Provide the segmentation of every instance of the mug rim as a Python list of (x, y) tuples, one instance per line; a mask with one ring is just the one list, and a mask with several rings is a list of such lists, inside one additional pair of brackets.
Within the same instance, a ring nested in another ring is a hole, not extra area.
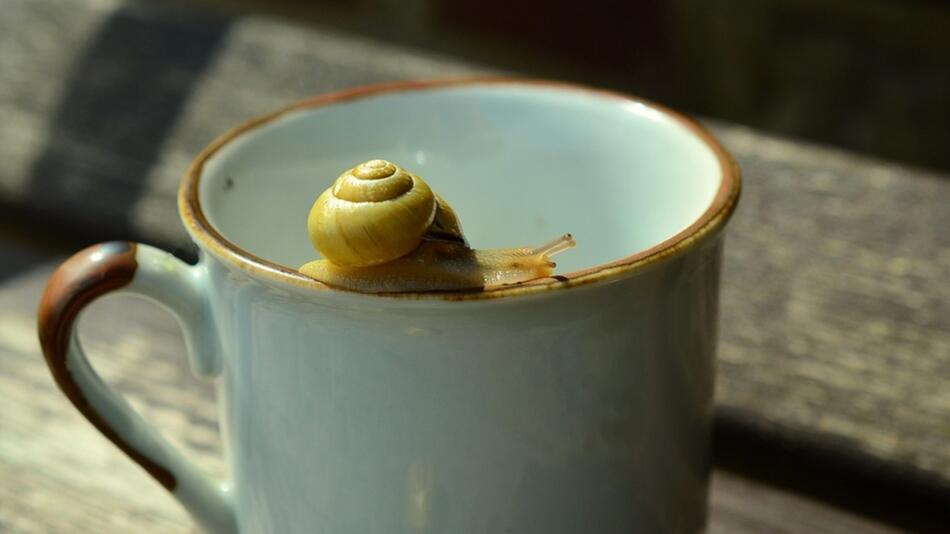
[[(178, 192), (179, 213), (184, 225), (197, 244), (218, 258), (243, 270), (270, 280), (321, 291), (329, 291), (385, 298), (460, 300), (479, 300), (559, 291), (596, 282), (616, 279), (672, 257), (695, 247), (718, 233), (734, 213), (741, 190), (741, 173), (734, 159), (711, 133), (693, 119), (660, 104), (624, 93), (565, 82), (536, 79), (503, 77), (467, 77), (461, 78), (391, 82), (367, 85), (328, 93), (298, 101), (246, 121), (221, 134), (195, 157), (181, 181)], [(205, 163), (226, 145), (252, 130), (266, 125), (288, 114), (380, 95), (479, 85), (506, 86), (553, 89), (590, 96), (606, 97), (644, 106), (684, 127), (713, 152), (719, 163), (722, 177), (715, 196), (707, 209), (687, 227), (664, 241), (616, 260), (567, 273), (516, 284), (453, 291), (419, 291), (368, 293), (335, 287), (306, 276), (287, 266), (257, 256), (224, 237), (205, 216), (199, 197), (200, 182)]]

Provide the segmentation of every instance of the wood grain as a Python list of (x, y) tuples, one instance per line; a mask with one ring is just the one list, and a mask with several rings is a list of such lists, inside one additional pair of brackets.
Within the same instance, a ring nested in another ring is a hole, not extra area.
[[(744, 429), (786, 449), (822, 449), (844, 459), (918, 481), (950, 503), (950, 334), (950, 182), (945, 175), (764, 135), (746, 128), (709, 122), (709, 126), (738, 159), (745, 176), (745, 190), (726, 245), (718, 392), (720, 412)], [(0, 114), (0, 207), (5, 215), (46, 230), (50, 236), (74, 235), (85, 241), (132, 238), (163, 245), (185, 254), (192, 250), (177, 219), (174, 191), (190, 159), (213, 137), (240, 121), (305, 96), (374, 81), (492, 72), (486, 68), (383, 43), (260, 17), (200, 18), (116, 0), (7, 0), (0, 22)], [(23, 341), (33, 336), (25, 323), (7, 329), (3, 330)], [(135, 129), (138, 116), (162, 132), (162, 137)], [(171, 400), (185, 394), (169, 384), (158, 398)], [(140, 341), (121, 341), (131, 350), (154, 339), (143, 334)], [(125, 39), (130, 28), (149, 37), (140, 41)], [(183, 411), (158, 410), (159, 417), (181, 418)], [(171, 121), (149, 117), (149, 113), (169, 114)], [(23, 465), (42, 465), (36, 458)], [(95, 83), (110, 83), (103, 91)]]
[(935, 483), (950, 489), (950, 391), (946, 386), (950, 374), (950, 181), (947, 176), (851, 155), (843, 152), (769, 138), (739, 127), (718, 127), (717, 132), (738, 157), (747, 179), (743, 197), (728, 238), (722, 298), (719, 401), (730, 413), (766, 431), (777, 425), (788, 435), (818, 436), (824, 443), (868, 458), (905, 465), (909, 471), (932, 474)]
[[(55, 387), (44, 364), (34, 333), (35, 298), (59, 259), (0, 241), (0, 252), (6, 258), (16, 258), (34, 266), (0, 282), (0, 407), (0, 505), (0, 531), (5, 533), (52, 532), (98, 533), (107, 532), (196, 532), (194, 525), (167, 493), (81, 417)], [(102, 376), (212, 476), (226, 477), (216, 422), (216, 408), (212, 384), (197, 381), (188, 370), (182, 341), (174, 320), (156, 306), (134, 297), (108, 297), (92, 305), (81, 321), (80, 332), (91, 359)], [(847, 533), (854, 532), (881, 533), (898, 532), (885, 525), (839, 510), (809, 498), (720, 471), (713, 478), (709, 533)]]
[[(190, 16), (148, 5), (109, 0), (84, 0), (75, 3), (52, 0), (9, 0), (3, 5), (7, 15), (0, 18), (0, 70), (5, 76), (0, 88), (0, 140), (0, 205), (51, 225), (68, 224), (92, 241), (129, 237), (173, 247), (190, 248), (183, 228), (177, 222), (176, 192), (179, 180), (191, 159), (217, 135), (242, 121), (304, 97), (373, 82), (485, 73), (491, 70), (330, 31), (318, 32), (265, 18), (245, 17), (234, 19)], [(208, 58), (201, 63), (192, 59), (195, 54)], [(165, 135), (156, 139), (155, 129), (160, 128)]]

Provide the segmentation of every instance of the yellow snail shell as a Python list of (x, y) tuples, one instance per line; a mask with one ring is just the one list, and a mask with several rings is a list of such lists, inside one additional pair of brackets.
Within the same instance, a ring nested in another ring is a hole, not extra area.
[(325, 259), (310, 262), (300, 268), (300, 272), (330, 285), (364, 292), (387, 292), (472, 289), (495, 285), (517, 283), (553, 275), (555, 265), (548, 257), (574, 246), (574, 240), (567, 234), (541, 247), (486, 250), (474, 250), (468, 247), (453, 209), (419, 177), (390, 162), (378, 159), (368, 161), (345, 172), (315, 201), (308, 218), (308, 229), (312, 243)]
[(418, 246), (439, 215), (438, 223), (447, 238), (462, 239), (460, 227), (453, 211), (431, 191), (428, 185), (417, 176), (386, 160), (371, 160), (344, 172), (331, 187), (322, 193), (313, 205), (308, 218), (308, 229), (313, 246), (328, 260), (339, 266), (366, 266), (385, 263), (406, 255)]

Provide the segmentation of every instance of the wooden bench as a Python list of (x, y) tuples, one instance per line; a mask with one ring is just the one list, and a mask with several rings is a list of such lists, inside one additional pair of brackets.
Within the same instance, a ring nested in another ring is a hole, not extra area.
[[(167, 532), (190, 528), (188, 520), (167, 495), (79, 417), (55, 389), (37, 349), (34, 312), (45, 278), (64, 255), (87, 243), (108, 239), (133, 239), (164, 246), (187, 258), (195, 253), (177, 219), (175, 191), (188, 162), (211, 138), (242, 120), (305, 96), (376, 81), (493, 73), (492, 69), (328, 30), (319, 30), (263, 17), (183, 14), (144, 4), (105, 0), (8, 0), (0, 25), (0, 222), (0, 526), (0, 531)], [(738, 126), (706, 121), (737, 158), (745, 176), (745, 193), (728, 237), (722, 301), (715, 473), (711, 501), (711, 532), (890, 532), (893, 525), (929, 531), (950, 523), (950, 187), (950, 177), (835, 150), (777, 138)], [(211, 388), (192, 379), (182, 356), (182, 343), (171, 319), (150, 306), (106, 300), (84, 318), (84, 338), (102, 374), (212, 473), (223, 474)]]

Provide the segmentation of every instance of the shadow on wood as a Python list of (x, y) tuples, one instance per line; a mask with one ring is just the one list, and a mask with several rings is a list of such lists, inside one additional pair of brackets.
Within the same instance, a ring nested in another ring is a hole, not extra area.
[(882, 461), (869, 455), (864, 456), (850, 448), (835, 446), (822, 436), (809, 437), (803, 432), (791, 432), (766, 425), (751, 416), (744, 416), (721, 406), (717, 413), (714, 431), (714, 462), (718, 467), (811, 497), (837, 507), (904, 528), (920, 532), (943, 532), (950, 523), (950, 488), (938, 477), (906, 465)]

